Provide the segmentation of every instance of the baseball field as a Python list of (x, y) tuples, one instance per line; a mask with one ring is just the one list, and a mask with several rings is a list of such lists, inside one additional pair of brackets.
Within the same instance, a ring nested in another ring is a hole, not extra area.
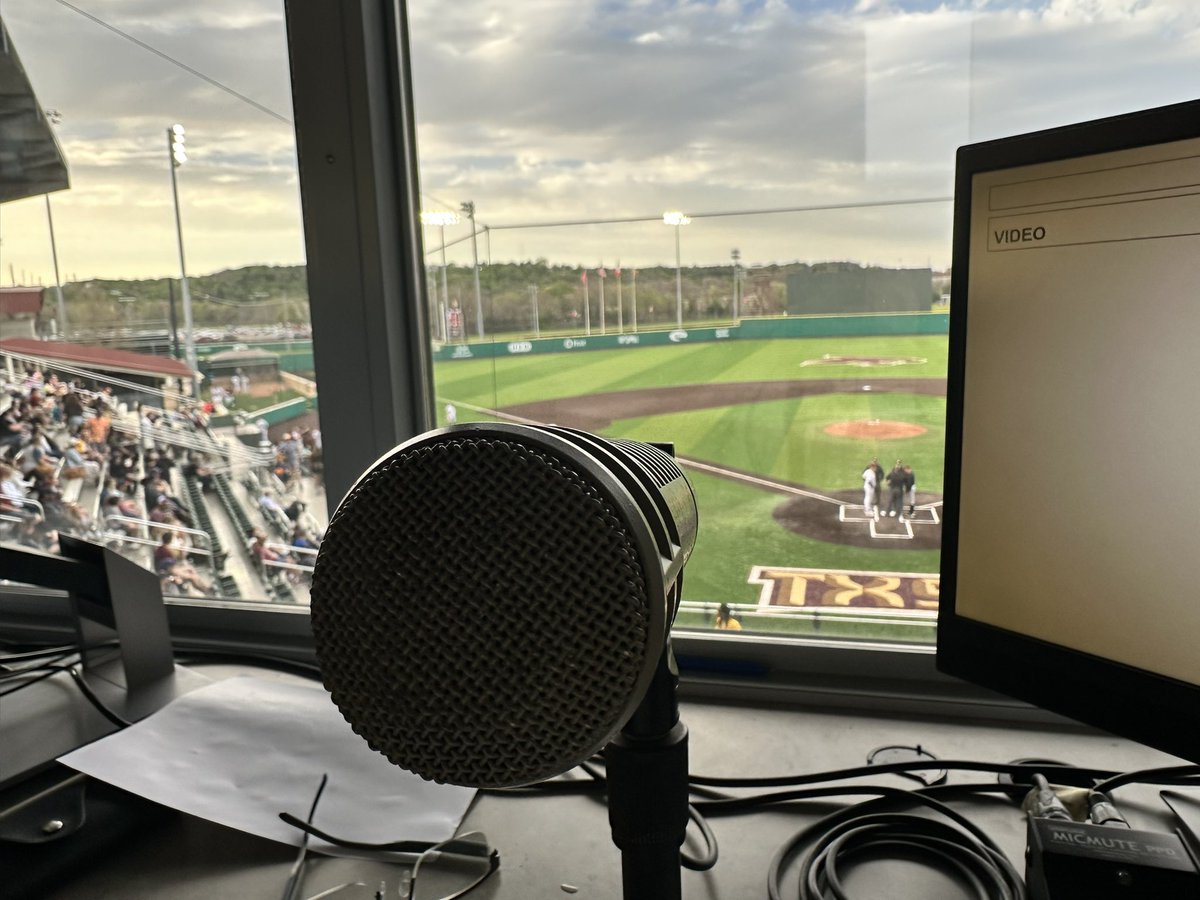
[[(771, 591), (761, 577), (763, 569), (823, 570), (830, 572), (937, 573), (945, 411), (946, 336), (942, 335), (747, 340), (443, 361), (434, 368), (440, 416), (453, 403), (458, 420), (521, 420), (568, 425), (609, 436), (672, 442), (699, 500), (700, 528), (696, 549), (685, 575), (685, 600), (693, 602), (755, 604)], [(916, 511), (909, 519), (865, 517), (862, 508), (862, 470), (874, 456), (888, 470), (899, 459), (912, 466), (916, 479)], [(776, 589), (776, 604), (790, 602)]]

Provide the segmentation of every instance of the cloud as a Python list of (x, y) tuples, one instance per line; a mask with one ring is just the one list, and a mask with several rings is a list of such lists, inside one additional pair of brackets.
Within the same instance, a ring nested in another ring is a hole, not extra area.
[[(492, 0), (409, 0), (422, 189), (431, 208), (474, 199), (482, 222), (496, 225), (648, 215), (673, 207), (695, 213), (845, 204), (949, 195), (957, 145), (1188, 98), (1200, 39), (1200, 7), (1187, 0), (529, 0), (516, 4)], [(189, 162), (179, 173), (189, 268), (198, 272), (256, 262), (301, 262), (303, 255), (293, 132), (284, 124), (48, 0), (4, 0), (3, 14), (42, 103), (64, 112), (59, 136), (71, 166), (72, 189), (53, 198), (64, 271), (136, 276), (167, 274), (177, 267), (164, 129), (175, 120), (187, 125)], [(696, 219), (683, 237), (685, 256), (698, 263), (721, 261), (738, 245), (747, 261), (840, 258), (908, 265), (949, 263), (949, 204), (908, 207)], [(87, 9), (285, 116), (292, 115), (282, 0), (88, 0)], [(493, 256), (577, 262), (616, 258), (643, 265), (674, 259), (671, 229), (650, 223), (491, 232)], [(0, 208), (0, 261), (50, 277), (44, 202), (24, 201)], [(451, 250), (469, 260), (469, 244)]]

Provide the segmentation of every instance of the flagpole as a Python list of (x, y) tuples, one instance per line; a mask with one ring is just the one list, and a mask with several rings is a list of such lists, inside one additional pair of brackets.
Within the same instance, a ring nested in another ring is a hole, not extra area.
[(621, 270), (618, 262), (618, 266), (613, 270), (617, 278), (618, 294), (618, 333), (623, 333), (623, 311)]
[(587, 273), (585, 269), (582, 275), (582, 280), (584, 288), (585, 301), (584, 306), (585, 328), (585, 334), (590, 336), (591, 332), (590, 319), (590, 298), (588, 284)]
[(606, 334), (606, 316), (604, 292), (606, 277), (606, 271), (602, 266), (597, 270), (600, 277), (599, 288), (600, 319), (601, 335)]
[(631, 271), (631, 296), (632, 318), (632, 330), (635, 334), (638, 330), (637, 319), (637, 310), (636, 287), (637, 270), (636, 268)]

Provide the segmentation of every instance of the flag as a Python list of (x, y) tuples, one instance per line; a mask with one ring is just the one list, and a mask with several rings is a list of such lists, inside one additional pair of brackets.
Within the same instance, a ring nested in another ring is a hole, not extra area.
[(581, 273), (581, 282), (585, 284), (587, 283), (588, 279), (586, 270)]
[(621, 277), (621, 270), (619, 266), (615, 268), (614, 269), (614, 275), (619, 278)]
[(599, 276), (603, 279), (607, 277), (606, 271), (603, 267), (599, 267), (597, 271)]

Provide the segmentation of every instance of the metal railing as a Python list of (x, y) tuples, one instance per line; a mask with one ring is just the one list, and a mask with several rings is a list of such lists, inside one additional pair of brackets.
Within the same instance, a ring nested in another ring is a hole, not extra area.
[[(191, 545), (182, 549), (189, 554), (194, 553), (206, 557), (215, 574), (217, 567), (211, 537), (204, 531), (170, 523), (164, 523), (116, 514), (104, 516), (105, 527), (104, 532), (105, 538), (117, 539), (141, 545), (158, 546), (162, 540), (149, 537), (150, 529), (156, 529), (186, 536), (192, 539)], [(124, 524), (132, 524), (139, 527), (139, 534), (133, 534), (124, 530), (111, 530), (111, 523)], [(197, 539), (201, 540), (205, 546), (197, 546)]]

